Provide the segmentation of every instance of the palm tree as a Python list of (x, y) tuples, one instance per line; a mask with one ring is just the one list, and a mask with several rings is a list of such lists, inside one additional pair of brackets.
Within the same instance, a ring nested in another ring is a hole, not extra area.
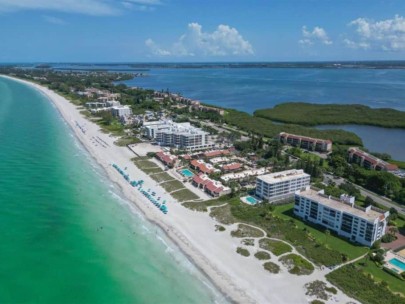
[(389, 233), (394, 236), (396, 235), (397, 232), (398, 234), (398, 228), (395, 226), (391, 226), (389, 229)]

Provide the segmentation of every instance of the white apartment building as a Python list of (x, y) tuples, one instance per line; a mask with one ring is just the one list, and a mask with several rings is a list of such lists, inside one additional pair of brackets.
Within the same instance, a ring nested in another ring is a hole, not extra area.
[(304, 188), (310, 184), (310, 175), (306, 174), (303, 170), (288, 170), (285, 171), (274, 173), (258, 176), (256, 180), (256, 196), (257, 196), (264, 200), (268, 200), (270, 202), (281, 200), (294, 196), (295, 191)]
[(126, 105), (121, 105), (119, 106), (115, 106), (111, 107), (111, 112), (114, 117), (119, 117), (128, 116), (132, 115), (132, 111), (130, 107)]
[(324, 190), (318, 190), (308, 187), (304, 190), (298, 190), (295, 194), (295, 198), (294, 213), (303, 219), (323, 226), (334, 231), (339, 235), (346, 237), (351, 241), (359, 243), (366, 246), (371, 246), (374, 242), (382, 237), (385, 233), (389, 213), (377, 208), (370, 206), (366, 208), (359, 207), (354, 204), (354, 197), (350, 197), (346, 195), (342, 195), (339, 199), (324, 194)]
[(193, 126), (189, 122), (181, 123), (176, 123), (170, 120), (165, 120), (163, 121), (159, 121), (145, 122), (142, 131), (143, 135), (150, 139), (154, 139), (160, 146), (168, 146), (186, 150), (192, 150), (212, 148), (215, 144), (208, 142), (208, 137), (209, 133)]

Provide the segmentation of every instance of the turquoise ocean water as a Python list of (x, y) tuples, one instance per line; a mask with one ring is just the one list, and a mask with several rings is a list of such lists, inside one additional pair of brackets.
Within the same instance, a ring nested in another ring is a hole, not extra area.
[(78, 142), (57, 111), (43, 95), (22, 84), (0, 78), (0, 243), (0, 303), (207, 303), (224, 300), (208, 281), (162, 234), (157, 228), (148, 222), (120, 196), (120, 192), (107, 178), (101, 169)]

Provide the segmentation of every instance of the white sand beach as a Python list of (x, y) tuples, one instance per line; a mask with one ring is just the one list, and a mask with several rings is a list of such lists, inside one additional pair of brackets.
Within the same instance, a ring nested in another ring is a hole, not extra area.
[[(192, 211), (182, 206), (167, 194), (165, 190), (146, 174), (137, 168), (130, 159), (136, 156), (126, 147), (119, 147), (113, 144), (115, 138), (100, 131), (99, 126), (82, 116), (76, 106), (71, 103), (63, 97), (42, 86), (21, 80), (17, 80), (29, 85), (42, 92), (52, 101), (83, 145), (94, 158), (106, 171), (111, 180), (118, 184), (127, 198), (140, 209), (148, 220), (161, 227), (167, 235), (189, 258), (232, 302), (243, 303), (308, 303), (315, 299), (306, 295), (305, 284), (315, 280), (321, 280), (327, 282), (324, 276), (330, 271), (317, 269), (309, 276), (298, 276), (290, 274), (284, 268), (279, 274), (271, 274), (263, 268), (262, 262), (256, 259), (252, 254), (248, 257), (244, 257), (236, 253), (236, 248), (240, 246), (240, 239), (231, 237), (230, 231), (235, 229), (236, 225), (226, 226), (226, 231), (222, 232), (215, 231), (216, 222), (208, 214)], [(137, 180), (141, 179), (145, 181), (144, 188), (152, 188), (158, 195), (167, 200), (169, 212), (166, 216), (152, 204), (138, 191), (134, 188), (110, 165), (114, 163), (125, 170), (131, 178)], [(337, 303), (357, 302), (339, 291), (326, 302)], [(272, 256), (271, 262), (277, 263), (277, 258)]]

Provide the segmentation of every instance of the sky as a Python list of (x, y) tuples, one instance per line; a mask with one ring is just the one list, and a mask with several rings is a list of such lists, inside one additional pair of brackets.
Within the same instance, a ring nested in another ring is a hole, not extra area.
[(405, 0), (399, 0), (118, 0), (0, 0), (0, 62), (168, 62), (297, 61), (380, 60), (405, 60)]

